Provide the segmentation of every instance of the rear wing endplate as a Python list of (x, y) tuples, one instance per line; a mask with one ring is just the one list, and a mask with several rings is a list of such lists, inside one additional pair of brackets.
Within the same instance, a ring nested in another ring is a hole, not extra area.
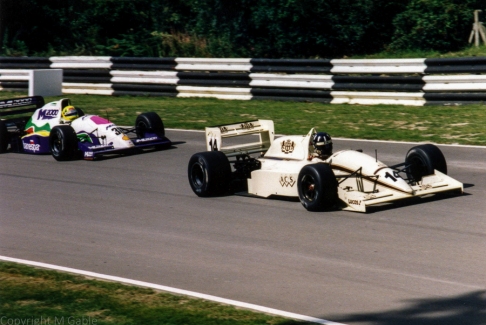
[[(205, 127), (206, 135), (206, 146), (208, 151), (221, 151), (228, 156), (235, 156), (240, 154), (263, 153), (267, 151), (274, 139), (274, 124), (272, 120), (255, 120), (253, 121), (241, 122), (239, 123), (209, 127)], [(259, 141), (240, 144), (239, 143), (228, 146), (223, 145), (223, 139), (237, 137), (245, 136), (248, 135), (259, 135)]]
[[(33, 112), (37, 109), (43, 107), (45, 103), (43, 96), (34, 96), (30, 97), (15, 98), (13, 99), (0, 100), (0, 117), (15, 115), (19, 115), (27, 113)], [(27, 106), (29, 108), (23, 108)]]

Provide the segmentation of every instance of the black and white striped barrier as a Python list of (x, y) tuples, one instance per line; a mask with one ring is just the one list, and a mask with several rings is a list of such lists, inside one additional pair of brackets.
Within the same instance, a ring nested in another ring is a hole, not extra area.
[(29, 78), (30, 78), (28, 70), (2, 69), (0, 72), (0, 90), (21, 91), (28, 89), (29, 85)]
[[(23, 67), (59, 69), (64, 70), (62, 88), (65, 94), (133, 95), (169, 96), (186, 97), (209, 97), (244, 100), (260, 99), (306, 101), (316, 101), (330, 103), (372, 104), (394, 104), (411, 105), (481, 103), (486, 99), (486, 78), (477, 73), (486, 72), (486, 58), (428, 59), (336, 59), (332, 60), (256, 59), (157, 58), (96, 57), (76, 56), (43, 58), (0, 58), (0, 68), (19, 69)], [(3, 81), (0, 76), (0, 86), (9, 82), (14, 86), (15, 80)], [(24, 86), (17, 81), (17, 86)]]
[(52, 62), (50, 58), (40, 57), (0, 57), (0, 68), (5, 70), (10, 69), (47, 69), (51, 68)]
[(21, 91), (27, 88), (29, 96), (35, 96), (39, 95), (44, 96), (57, 96), (62, 95), (63, 71), (60, 69), (42, 69), (22, 70), (12, 69), (6, 70), (0, 69), (0, 90)]

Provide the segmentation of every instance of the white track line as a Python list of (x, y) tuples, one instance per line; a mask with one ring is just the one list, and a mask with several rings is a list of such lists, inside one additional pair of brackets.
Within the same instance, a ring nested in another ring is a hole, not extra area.
[(344, 324), (330, 321), (313, 317), (293, 313), (265, 307), (253, 304), (232, 300), (210, 295), (184, 290), (166, 286), (135, 280), (114, 276), (97, 273), (71, 268), (38, 262), (2, 256), (0, 254), (0, 260), (17, 263), (60, 271), (82, 275), (95, 278), (117, 282), (164, 291), (177, 294), (195, 297), (220, 303), (253, 310), (261, 312), (289, 318), (313, 323), (329, 325), (346, 325)]

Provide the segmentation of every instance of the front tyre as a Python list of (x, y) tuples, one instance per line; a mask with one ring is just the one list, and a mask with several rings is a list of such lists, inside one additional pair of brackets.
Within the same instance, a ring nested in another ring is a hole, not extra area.
[(165, 137), (165, 130), (164, 125), (160, 117), (157, 113), (153, 112), (148, 112), (140, 114), (136, 117), (135, 127), (137, 138), (145, 138), (147, 133), (155, 134), (160, 137)]
[(9, 133), (7, 127), (6, 122), (2, 120), (0, 120), (0, 153), (3, 153), (7, 151), (9, 142)]
[(188, 166), (188, 177), (190, 185), (195, 194), (201, 197), (203, 197), (222, 195), (228, 193), (231, 181), (231, 167), (227, 157), (225, 154), (219, 151), (208, 151), (194, 154), (190, 159)]
[(74, 130), (70, 125), (58, 125), (53, 128), (50, 133), (49, 138), (49, 143), (52, 156), (58, 161), (65, 161), (73, 159), (76, 156), (78, 147), (77, 143), (78, 143), (76, 132)]
[(338, 194), (337, 190), (338, 184), (335, 176), (329, 164), (319, 163), (304, 166), (299, 173), (297, 185), (299, 198), (303, 206), (309, 211), (318, 211), (331, 209), (338, 201)]
[(434, 174), (434, 170), (437, 170), (447, 175), (447, 164), (444, 155), (438, 147), (432, 144), (425, 144), (423, 145), (415, 146), (408, 151), (405, 160), (407, 177), (415, 182), (419, 181), (425, 176)]

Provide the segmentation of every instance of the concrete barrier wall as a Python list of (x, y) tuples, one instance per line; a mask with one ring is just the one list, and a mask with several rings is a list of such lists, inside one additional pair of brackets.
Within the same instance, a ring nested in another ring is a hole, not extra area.
[(482, 103), (486, 97), (486, 76), (479, 74), (486, 72), (486, 57), (440, 59), (333, 59), (300, 60), (294, 59), (246, 59), (240, 58), (226, 59), (190, 58), (144, 58), (67, 56), (44, 58), (12, 58), (0, 57), (0, 69), (12, 70), (12, 78), (8, 79), (0, 74), (0, 88), (6, 90), (24, 89), (27, 85), (20, 75), (15, 76), (14, 72), (27, 69), (63, 69), (62, 92), (66, 94), (137, 95), (192, 97), (212, 97), (224, 99), (251, 100), (260, 99), (304, 101), (315, 101), (331, 103), (368, 104), (392, 104), (413, 105)]

